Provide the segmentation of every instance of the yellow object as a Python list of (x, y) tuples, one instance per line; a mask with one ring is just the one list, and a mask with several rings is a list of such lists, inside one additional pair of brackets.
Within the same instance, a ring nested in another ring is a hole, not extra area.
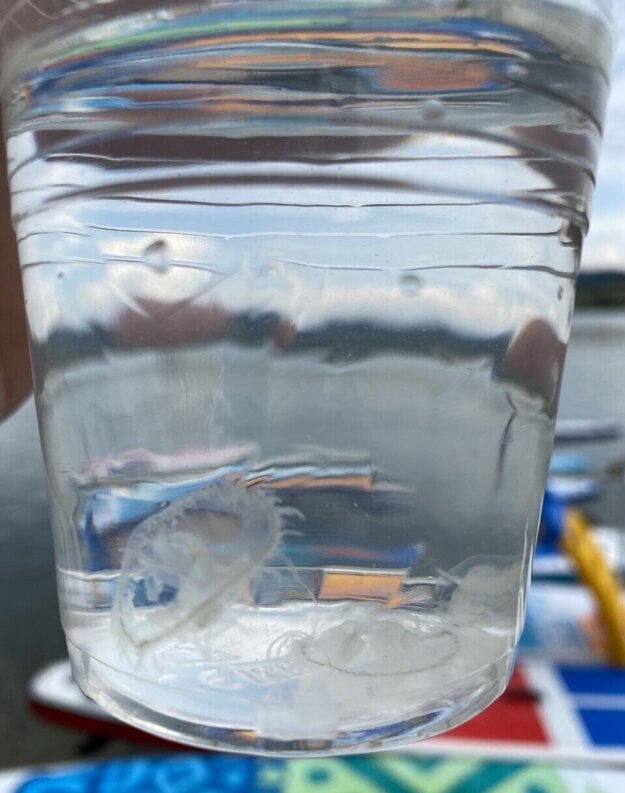
[(566, 512), (561, 540), (562, 548), (577, 566), (579, 578), (592, 592), (597, 602), (599, 616), (605, 633), (607, 658), (614, 665), (625, 667), (625, 608), (622, 602), (618, 581), (591, 533), (589, 523), (579, 510), (570, 509)]

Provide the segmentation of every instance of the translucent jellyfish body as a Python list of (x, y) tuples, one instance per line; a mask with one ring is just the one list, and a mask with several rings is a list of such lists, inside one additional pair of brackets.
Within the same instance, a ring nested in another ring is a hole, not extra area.
[(129, 536), (123, 556), (116, 605), (116, 621), (119, 632), (135, 646), (139, 648), (162, 638), (192, 619), (202, 626), (210, 623), (224, 607), (244, 596), (254, 578), (277, 553), (280, 545), (286, 513), (271, 494), (235, 483), (223, 482), (202, 489), (176, 501), (137, 525)]

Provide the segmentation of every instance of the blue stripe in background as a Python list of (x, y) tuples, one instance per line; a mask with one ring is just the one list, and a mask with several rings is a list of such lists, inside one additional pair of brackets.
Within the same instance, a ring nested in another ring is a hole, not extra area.
[(625, 743), (625, 710), (587, 709), (580, 709), (578, 712), (591, 740), (596, 746), (622, 748)]
[(571, 693), (575, 694), (620, 695), (625, 695), (625, 670), (621, 670), (602, 666), (559, 666), (558, 670), (564, 683)]

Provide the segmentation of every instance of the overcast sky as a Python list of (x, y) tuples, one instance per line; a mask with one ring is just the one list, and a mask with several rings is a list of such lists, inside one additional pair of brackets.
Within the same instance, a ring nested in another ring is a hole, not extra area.
[(586, 241), (583, 259), (584, 270), (612, 268), (625, 270), (625, 19), (622, 19), (619, 46), (614, 66), (611, 97), (609, 102), (603, 149), (598, 174), (597, 188), (594, 198), (590, 232)]

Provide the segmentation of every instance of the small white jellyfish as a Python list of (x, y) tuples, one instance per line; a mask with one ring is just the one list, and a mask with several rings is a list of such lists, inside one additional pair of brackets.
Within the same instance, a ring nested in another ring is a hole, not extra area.
[(381, 677), (419, 673), (441, 665), (454, 656), (458, 648), (457, 638), (448, 630), (412, 622), (406, 623), (402, 618), (383, 610), (376, 604), (367, 604), (369, 608), (360, 612), (354, 609), (354, 615), (359, 619), (348, 619), (317, 635), (304, 638), (300, 641), (301, 651), (306, 659), (315, 664), (332, 668), (336, 671), (358, 676)]
[(400, 288), (407, 296), (413, 296), (418, 292), (422, 285), (422, 283), (418, 276), (411, 273), (404, 273), (401, 277), (399, 282)]
[(115, 623), (120, 634), (138, 648), (165, 637), (191, 619), (204, 626), (245, 592), (252, 580), (270, 560), (278, 555), (286, 517), (296, 510), (280, 507), (275, 497), (265, 491), (248, 488), (241, 484), (222, 482), (199, 490), (174, 502), (156, 514), (138, 524), (130, 534), (122, 560), (117, 592)]
[[(519, 595), (522, 590), (524, 568), (519, 562), (502, 560), (494, 564), (474, 562), (471, 567), (466, 563), (457, 567), (457, 587), (451, 596), (449, 606), (449, 618), (452, 623), (463, 626), (478, 626), (490, 628), (494, 626), (505, 626), (515, 619), (518, 607)], [(450, 578), (455, 578), (453, 570), (448, 573)]]

